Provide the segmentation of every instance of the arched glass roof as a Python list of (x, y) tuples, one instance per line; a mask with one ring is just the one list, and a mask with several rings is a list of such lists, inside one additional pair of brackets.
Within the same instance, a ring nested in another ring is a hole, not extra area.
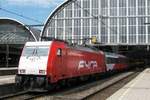
[(150, 1), (148, 0), (67, 0), (55, 9), (50, 15), (47, 20), (45, 24), (45, 26), (41, 34), (41, 36), (46, 36), (58, 38), (66, 40), (69, 39), (76, 40), (81, 40), (84, 38), (91, 38), (92, 36), (96, 36), (99, 42), (105, 45), (150, 45), (150, 26), (145, 24), (145, 23), (150, 22)]
[(28, 27), (22, 23), (14, 19), (6, 18), (0, 18), (0, 43), (3, 44), (23, 44), (28, 41), (37, 41), (40, 35), (40, 32), (36, 31), (31, 28)]

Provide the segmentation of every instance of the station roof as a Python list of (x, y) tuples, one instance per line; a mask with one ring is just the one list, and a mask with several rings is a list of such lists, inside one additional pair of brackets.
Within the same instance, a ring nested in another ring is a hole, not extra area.
[(45, 30), (49, 22), (56, 13), (57, 12), (62, 8), (63, 8), (69, 4), (77, 0), (65, 0), (65, 1), (56, 7), (52, 12), (51, 14), (50, 12), (50, 14), (46, 20), (45, 25), (45, 26), (42, 31), (41, 34), (42, 37), (43, 35)]
[(0, 18), (0, 44), (23, 44), (28, 41), (38, 41), (40, 36), (40, 31), (34, 28), (31, 28), (24, 24), (14, 19), (8, 18)]
[[(63, 3), (56, 7), (48, 17), (44, 25), (45, 25), (41, 33), (41, 36), (53, 37), (65, 40), (70, 39), (72, 39), (72, 41), (80, 44), (83, 41), (79, 42), (74, 39), (92, 38), (90, 37), (94, 35), (97, 39), (97, 44), (91, 44), (89, 41), (89, 44), (96, 46), (130, 46), (146, 46), (150, 45), (149, 27), (150, 26), (145, 24), (146, 20), (146, 18), (150, 18), (144, 13), (142, 13), (142, 17), (140, 11), (136, 14), (130, 14), (131, 12), (130, 10), (128, 11), (129, 15), (127, 17), (127, 13), (122, 11), (129, 9), (122, 1), (122, 6), (119, 6), (115, 9), (113, 5), (108, 5), (108, 2), (105, 2), (105, 0), (91, 0), (93, 1), (85, 0), (65, 0)], [(146, 8), (145, 7), (145, 3), (143, 0), (143, 5), (139, 6), (135, 6), (137, 10), (138, 9), (142, 7), (144, 12)], [(133, 5), (136, 3), (132, 2), (131, 4)], [(114, 3), (116, 4), (119, 2), (117, 1)], [(108, 12), (112, 12), (111, 14)], [(102, 6), (100, 5), (105, 4)], [(102, 16), (98, 16), (101, 15), (102, 13)], [(124, 7), (123, 9), (121, 8)]]

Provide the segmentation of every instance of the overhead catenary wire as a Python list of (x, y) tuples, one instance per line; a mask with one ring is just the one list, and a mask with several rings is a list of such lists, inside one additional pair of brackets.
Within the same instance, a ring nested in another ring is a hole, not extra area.
[(78, 1), (77, 0), (73, 0), (74, 4), (78, 6), (79, 8), (83, 9), (84, 12), (87, 13), (93, 17), (93, 18), (98, 19), (98, 16), (95, 16), (92, 14), (87, 10), (82, 7), (81, 6), (81, 5), (77, 3)]
[(38, 20), (24, 15), (20, 14), (17, 13), (4, 8), (0, 7), (0, 10), (6, 12), (20, 17), (28, 20), (33, 21), (37, 23), (40, 23), (41, 25), (42, 22)]
[[(100, 15), (101, 16), (96, 16), (91, 13), (87, 10), (82, 7), (81, 6), (81, 5), (77, 3), (79, 1), (77, 0), (73, 0), (71, 1), (75, 3), (74, 4), (78, 6), (79, 8), (83, 9), (84, 12), (87, 13), (93, 17), (93, 18), (98, 20), (100, 18), (106, 18), (104, 16)], [(106, 23), (101, 20), (101, 23), (107, 27), (107, 29), (110, 29), (110, 31), (118, 33), (116, 30), (112, 29), (107, 25), (105, 24)]]

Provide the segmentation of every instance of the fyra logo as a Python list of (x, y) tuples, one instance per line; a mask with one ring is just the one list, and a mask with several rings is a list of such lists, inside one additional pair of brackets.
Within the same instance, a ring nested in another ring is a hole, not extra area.
[(89, 61), (81, 60), (83, 61), (79, 61), (79, 64), (78, 69), (85, 68), (91, 68), (98, 67), (97, 62), (98, 61)]

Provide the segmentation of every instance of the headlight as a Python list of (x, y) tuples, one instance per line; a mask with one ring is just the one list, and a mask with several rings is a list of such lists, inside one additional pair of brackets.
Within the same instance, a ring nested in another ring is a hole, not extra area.
[(21, 74), (25, 74), (26, 72), (26, 70), (24, 69), (19, 69), (19, 73)]
[(47, 72), (44, 70), (39, 70), (39, 74), (45, 74)]

